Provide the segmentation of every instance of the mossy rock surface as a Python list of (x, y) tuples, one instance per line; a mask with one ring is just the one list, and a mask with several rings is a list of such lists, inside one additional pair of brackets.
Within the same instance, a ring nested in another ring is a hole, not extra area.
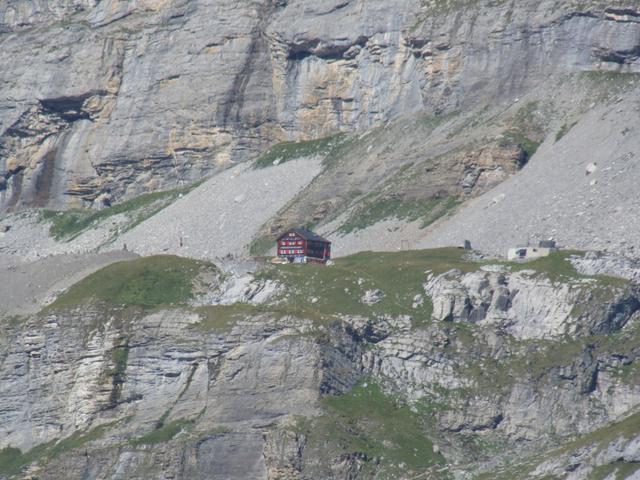
[[(423, 419), (393, 396), (385, 393), (377, 383), (370, 381), (365, 381), (343, 395), (327, 396), (322, 401), (325, 413), (313, 419), (301, 420), (297, 428), (306, 436), (308, 442), (307, 447), (310, 451), (321, 454), (324, 459), (347, 455), (357, 456), (365, 462), (365, 469), (377, 478), (404, 478), (425, 473), (435, 467), (442, 467), (446, 462), (426, 434)], [(437, 474), (426, 478), (447, 478)]]

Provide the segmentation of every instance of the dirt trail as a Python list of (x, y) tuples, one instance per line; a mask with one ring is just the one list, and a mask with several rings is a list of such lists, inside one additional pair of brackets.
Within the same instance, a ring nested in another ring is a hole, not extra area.
[(52, 300), (59, 293), (88, 275), (103, 267), (115, 262), (135, 258), (133, 253), (121, 251), (98, 254), (79, 254), (57, 255), (34, 261), (22, 263), (16, 262), (14, 258), (0, 257), (0, 317), (35, 313)]

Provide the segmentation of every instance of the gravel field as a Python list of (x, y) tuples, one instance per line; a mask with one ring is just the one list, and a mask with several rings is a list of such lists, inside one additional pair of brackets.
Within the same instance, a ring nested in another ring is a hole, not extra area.
[(114, 252), (98, 254), (79, 254), (57, 255), (34, 261), (21, 263), (4, 257), (0, 257), (0, 316), (19, 314), (25, 315), (37, 312), (45, 305), (54, 299), (55, 295), (97, 270), (114, 262), (130, 259), (136, 256), (130, 252)]
[(242, 164), (218, 174), (153, 217), (147, 220), (122, 236), (106, 249), (122, 249), (125, 243), (128, 249), (142, 255), (169, 253), (210, 260), (228, 255), (248, 255), (248, 247), (259, 228), (313, 179), (321, 170), (320, 160), (308, 158), (288, 162), (277, 166), (254, 170), (249, 164)]
[(41, 220), (38, 211), (32, 211), (6, 216), (0, 219), (0, 233), (6, 225), (10, 227), (9, 231), (0, 234), (0, 266), (4, 263), (29, 262), (54, 255), (75, 254), (86, 254), (97, 251), (100, 246), (111, 239), (113, 234), (112, 230), (125, 221), (124, 215), (116, 215), (111, 217), (105, 222), (91, 228), (69, 241), (57, 241), (49, 235), (50, 224)]
[(332, 241), (332, 256), (339, 257), (349, 255), (362, 251), (398, 251), (404, 249), (414, 249), (417, 238), (425, 232), (420, 229), (421, 220), (409, 223), (395, 219), (386, 219), (366, 228), (343, 235), (336, 232), (345, 216), (342, 216), (318, 230), (320, 234)]
[(461, 245), (465, 239), (470, 240), (474, 248), (493, 255), (504, 256), (510, 247), (552, 237), (562, 246), (588, 250), (604, 250), (635, 257), (640, 255), (640, 121), (640, 95), (636, 92), (624, 101), (590, 111), (563, 137), (557, 141), (551, 136), (522, 171), (499, 186), (465, 205), (457, 214), (440, 220), (426, 229), (419, 229), (419, 222), (408, 223), (391, 219), (345, 236), (332, 233), (339, 225), (337, 221), (321, 230), (334, 242), (334, 252), (337, 257), (363, 250), (391, 251), (406, 248), (414, 249)]
[(474, 247), (489, 253), (505, 255), (509, 247), (553, 236), (562, 246), (582, 249), (603, 250), (634, 256), (640, 255), (640, 102), (637, 95), (610, 107), (596, 109), (590, 112), (556, 144), (552, 139), (541, 146), (538, 152), (522, 172), (472, 202), (457, 214), (426, 232), (416, 245), (423, 248), (458, 244), (464, 239), (469, 239)]

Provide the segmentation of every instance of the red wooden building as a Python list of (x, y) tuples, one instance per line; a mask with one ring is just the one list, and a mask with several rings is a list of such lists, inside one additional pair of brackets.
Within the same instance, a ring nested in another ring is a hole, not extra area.
[(331, 258), (331, 242), (318, 235), (306, 228), (294, 228), (281, 235), (277, 240), (277, 251), (278, 257), (285, 258), (293, 263), (326, 263)]

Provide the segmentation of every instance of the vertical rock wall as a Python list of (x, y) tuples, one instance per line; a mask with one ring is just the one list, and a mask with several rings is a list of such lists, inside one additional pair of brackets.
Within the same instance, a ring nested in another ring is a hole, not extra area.
[(69, 207), (109, 201), (193, 181), (235, 160), (246, 160), (272, 142), (309, 139), (378, 126), (396, 117), (418, 111), (445, 112), (518, 95), (551, 76), (593, 70), (640, 71), (640, 11), (597, 2), (515, 1), (495, 5), (487, 2), (459, 3), (400, 0), (394, 2), (270, 0), (256, 2), (160, 0), (125, 2), (115, 1), (0, 2), (0, 64), (7, 66), (0, 75), (0, 210), (32, 206)]

